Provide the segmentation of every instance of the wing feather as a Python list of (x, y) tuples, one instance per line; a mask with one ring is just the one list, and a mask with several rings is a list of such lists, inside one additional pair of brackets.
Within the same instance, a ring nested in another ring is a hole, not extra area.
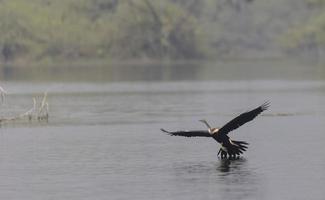
[(229, 122), (220, 129), (219, 128), (218, 134), (222, 135), (223, 134), (227, 134), (233, 130), (236, 129), (246, 123), (253, 120), (255, 117), (268, 108), (270, 104), (269, 102), (265, 102), (265, 103), (258, 107), (252, 110), (241, 114)]
[(206, 130), (195, 130), (189, 131), (191, 130), (179, 131), (174, 131), (172, 132), (164, 130), (166, 129), (161, 129), (161, 131), (162, 131), (169, 134), (169, 135), (173, 136), (177, 136), (192, 137), (211, 137), (211, 134)]

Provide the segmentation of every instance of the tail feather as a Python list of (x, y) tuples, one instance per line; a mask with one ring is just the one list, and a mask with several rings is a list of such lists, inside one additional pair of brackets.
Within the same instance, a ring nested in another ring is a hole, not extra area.
[(234, 154), (238, 155), (243, 154), (243, 152), (247, 150), (248, 146), (247, 148), (248, 143), (243, 141), (230, 141), (232, 142), (230, 146), (227, 149), (229, 154), (234, 155)]
[(244, 145), (248, 145), (250, 144), (244, 141), (232, 141), (236, 143), (237, 144)]

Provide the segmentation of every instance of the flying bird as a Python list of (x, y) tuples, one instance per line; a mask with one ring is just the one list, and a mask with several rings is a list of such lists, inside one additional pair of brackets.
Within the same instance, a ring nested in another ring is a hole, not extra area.
[(236, 117), (220, 128), (212, 128), (205, 119), (199, 121), (203, 123), (207, 126), (208, 130), (197, 130), (175, 131), (173, 132), (162, 129), (160, 130), (172, 136), (196, 137), (211, 137), (221, 144), (221, 147), (217, 155), (221, 154), (221, 158), (227, 158), (227, 154), (231, 158), (235, 158), (241, 155), (247, 148), (248, 143), (244, 141), (231, 140), (228, 133), (238, 128), (248, 122), (251, 121), (261, 113), (266, 110), (267, 110), (270, 104), (269, 102), (265, 102), (265, 103), (258, 107), (250, 111), (243, 113)]

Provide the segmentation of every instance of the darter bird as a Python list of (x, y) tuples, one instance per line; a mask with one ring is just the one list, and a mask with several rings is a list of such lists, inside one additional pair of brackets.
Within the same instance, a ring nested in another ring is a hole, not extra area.
[(218, 153), (218, 157), (220, 153), (222, 158), (227, 158), (227, 154), (231, 158), (236, 158), (242, 154), (247, 148), (248, 143), (244, 141), (231, 140), (228, 133), (236, 129), (246, 123), (252, 120), (263, 111), (267, 110), (270, 104), (269, 102), (265, 102), (265, 103), (258, 107), (250, 111), (243, 113), (236, 117), (220, 128), (212, 128), (205, 119), (199, 121), (203, 123), (207, 126), (208, 130), (197, 130), (175, 131), (173, 132), (162, 129), (160, 130), (172, 136), (198, 137), (211, 137), (221, 144), (221, 147)]

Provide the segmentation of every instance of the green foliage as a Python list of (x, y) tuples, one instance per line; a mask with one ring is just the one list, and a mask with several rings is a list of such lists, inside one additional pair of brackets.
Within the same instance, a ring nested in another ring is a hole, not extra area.
[(46, 0), (2, 0), (0, 4), (0, 46), (2, 50), (6, 47), (8, 56), (3, 60), (10, 61), (23, 58), (29, 60), (62, 60), (84, 58), (99, 58), (103, 57), (126, 58), (139, 58), (143, 57), (156, 58), (180, 58), (201, 57), (203, 54), (200, 49), (198, 37), (200, 28), (195, 17), (180, 6), (170, 1), (163, 2), (142, 0), (58, 0), (54, 1)]
[(307, 4), (312, 9), (313, 13), (310, 18), (303, 23), (293, 27), (289, 29), (287, 33), (281, 40), (285, 46), (291, 49), (298, 49), (307, 47), (310, 48), (315, 48), (325, 46), (325, 5), (324, 7), (325, 0), (305, 0)]
[(165, 57), (178, 58), (194, 58), (200, 56), (198, 39), (199, 33), (199, 25), (194, 17), (179, 6), (166, 2), (161, 2), (157, 4), (153, 4), (148, 1), (138, 1), (125, 1), (124, 3), (120, 3), (116, 10), (116, 12), (112, 19), (116, 31), (113, 33), (113, 37), (111, 45), (111, 51), (113, 55), (125, 57), (131, 55), (134, 57), (146, 57), (161, 58)]
[[(248, 54), (249, 50), (259, 52), (270, 46), (274, 49), (275, 38), (277, 38), (286, 32), (286, 36), (281, 38), (288, 48), (296, 48), (307, 43), (325, 44), (324, 30), (325, 25), (324, 4), (325, 0), (285, 0), (281, 1), (257, 0), (167, 0), (160, 1), (152, 0), (22, 0), (0, 0), (0, 63), (17, 63), (34, 62), (49, 63), (59, 61), (63, 62), (84, 59), (109, 59), (123, 60), (128, 59), (189, 59), (212, 58), (222, 55), (239, 55)], [(300, 16), (305, 16), (303, 11), (313, 9), (318, 12), (308, 20)], [(288, 14), (293, 6), (297, 6), (294, 11)], [(299, 25), (290, 28), (293, 23)], [(300, 23), (305, 20), (305, 24)]]
[(306, 0), (306, 3), (310, 5), (313, 5), (318, 6), (323, 4), (324, 2), (325, 4), (325, 0)]
[[(90, 25), (89, 20), (78, 15), (77, 12), (72, 9), (65, 9), (61, 6), (59, 1), (52, 3), (40, 0), (29, 1), (19, 0), (11, 1), (1, 1), (1, 15), (0, 26), (1, 33), (0, 39), (1, 45), (18, 46), (17, 50), (24, 49), (24, 55), (30, 59), (40, 59), (47, 56), (54, 57), (64, 56), (65, 57), (72, 57), (80, 54), (85, 46), (91, 47), (93, 43), (92, 38), (92, 34), (95, 32)], [(12, 54), (16, 56), (17, 51), (13, 51)], [(74, 1), (64, 1), (67, 3), (71, 3)]]

